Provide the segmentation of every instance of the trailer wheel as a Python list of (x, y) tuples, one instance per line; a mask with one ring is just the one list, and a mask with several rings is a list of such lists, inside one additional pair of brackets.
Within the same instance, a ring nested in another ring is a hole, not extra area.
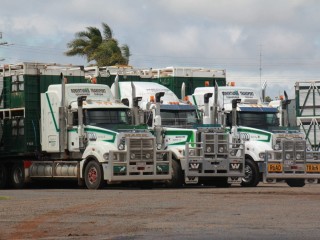
[(0, 163), (0, 189), (2, 189), (6, 187), (7, 185), (7, 169), (5, 165)]
[(258, 185), (260, 179), (259, 178), (259, 172), (258, 168), (254, 162), (253, 161), (253, 160), (247, 158), (246, 160), (245, 158), (245, 177), (242, 178), (241, 186), (244, 187), (254, 187)]
[(167, 182), (166, 186), (172, 188), (178, 188), (182, 187), (184, 179), (183, 177), (183, 173), (181, 167), (181, 166), (177, 160), (172, 160), (172, 178)]
[(85, 175), (84, 175), (86, 187), (89, 189), (98, 189), (103, 187), (104, 186), (103, 173), (101, 166), (95, 161), (91, 161), (86, 165), (85, 170)]
[(305, 186), (305, 180), (303, 179), (287, 179), (286, 182), (288, 185), (288, 186), (293, 187), (301, 187)]
[(11, 184), (13, 188), (20, 189), (24, 187), (25, 183), (25, 177), (23, 165), (21, 163), (19, 164), (14, 164), (11, 170)]

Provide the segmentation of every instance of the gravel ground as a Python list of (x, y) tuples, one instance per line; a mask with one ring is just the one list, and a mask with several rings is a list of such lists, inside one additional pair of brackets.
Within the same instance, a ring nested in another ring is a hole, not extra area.
[(255, 188), (232, 187), (223, 189), (219, 188), (212, 188), (190, 187), (179, 189), (168, 189), (158, 188), (145, 190), (130, 188), (108, 188), (100, 190), (77, 189), (74, 185), (65, 187), (61, 182), (59, 186), (52, 186), (48, 188), (36, 188), (21, 190), (0, 190), (0, 239), (128, 239), (255, 239), (319, 239), (320, 216), (319, 212), (320, 192), (320, 184), (308, 185), (302, 188), (291, 188), (284, 184), (269, 185), (261, 184)]

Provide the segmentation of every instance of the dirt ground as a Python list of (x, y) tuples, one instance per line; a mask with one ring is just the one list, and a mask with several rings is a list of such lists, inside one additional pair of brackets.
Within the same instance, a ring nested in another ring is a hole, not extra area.
[(158, 188), (142, 190), (137, 188), (107, 188), (100, 190), (93, 190), (79, 189), (74, 186), (65, 187), (62, 182), (59, 186), (44, 188), (35, 188), (20, 190), (0, 190), (0, 239), (122, 239), (238, 239), (319, 239), (320, 215), (319, 211), (320, 193), (320, 184), (308, 185), (302, 188), (291, 188), (281, 183), (274, 185), (261, 184), (255, 188), (232, 187), (223, 189), (219, 188), (187, 187), (180, 189), (172, 189)]

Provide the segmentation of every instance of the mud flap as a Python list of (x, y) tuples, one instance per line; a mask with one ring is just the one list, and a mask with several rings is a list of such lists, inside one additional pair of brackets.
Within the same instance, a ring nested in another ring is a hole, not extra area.
[(240, 186), (242, 179), (241, 177), (228, 177), (228, 183), (231, 184), (239, 184)]
[(188, 184), (197, 184), (199, 180), (198, 177), (185, 177), (185, 183)]

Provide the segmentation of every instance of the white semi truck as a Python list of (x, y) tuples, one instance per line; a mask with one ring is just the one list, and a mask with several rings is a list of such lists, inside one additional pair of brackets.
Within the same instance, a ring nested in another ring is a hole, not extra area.
[(137, 118), (135, 123), (145, 122), (152, 130), (161, 129), (161, 135), (156, 135), (161, 148), (172, 151), (173, 157), (173, 179), (169, 182), (169, 186), (179, 187), (183, 184), (189, 184), (204, 183), (219, 186), (226, 186), (230, 183), (238, 182), (244, 175), (244, 152), (243, 145), (238, 138), (232, 136), (220, 125), (201, 124), (198, 115), (199, 114), (195, 106), (181, 102), (173, 92), (167, 88), (157, 83), (147, 82), (116, 82), (111, 88), (115, 97), (128, 104), (129, 107), (133, 109), (134, 114)]
[(285, 180), (289, 186), (296, 187), (304, 186), (307, 183), (316, 183), (320, 173), (318, 170), (319, 164), (316, 159), (318, 153), (308, 152), (304, 135), (297, 128), (279, 127), (278, 112), (277, 108), (271, 107), (263, 104), (255, 90), (251, 88), (228, 86), (226, 87), (200, 87), (195, 89), (193, 95), (188, 97), (189, 102), (198, 107), (199, 110), (204, 110), (205, 106), (203, 100), (203, 96), (208, 93), (214, 94), (209, 105), (212, 106), (210, 114), (202, 117), (206, 122), (208, 118), (216, 121), (222, 121), (222, 125), (231, 126), (232, 119), (232, 100), (239, 99), (238, 103), (235, 110), (237, 118), (237, 128), (233, 128), (241, 137), (245, 142), (245, 176), (242, 181), (242, 186), (256, 186), (260, 181), (269, 182), (275, 182), (278, 180)]
[[(106, 183), (137, 182), (142, 183), (163, 182), (171, 179), (171, 152), (163, 150), (156, 150), (156, 139), (145, 126), (130, 126), (130, 109), (122, 103), (116, 102), (108, 86), (95, 84), (81, 83), (66, 84), (68, 77), (62, 79), (61, 84), (50, 84), (58, 71), (63, 71), (72, 79), (76, 74), (73, 70), (53, 69), (47, 77), (43, 78), (48, 71), (48, 66), (25, 63), (20, 66), (13, 66), (3, 70), (3, 86), (4, 108), (0, 109), (1, 131), (0, 188), (9, 187), (22, 188), (26, 182), (33, 180), (51, 180), (62, 179), (77, 180), (80, 184), (84, 183), (88, 189), (99, 189)], [(39, 89), (43, 84), (48, 86), (46, 91), (42, 93)], [(73, 82), (82, 82), (80, 74)], [(16, 82), (20, 89), (12, 87)]]

